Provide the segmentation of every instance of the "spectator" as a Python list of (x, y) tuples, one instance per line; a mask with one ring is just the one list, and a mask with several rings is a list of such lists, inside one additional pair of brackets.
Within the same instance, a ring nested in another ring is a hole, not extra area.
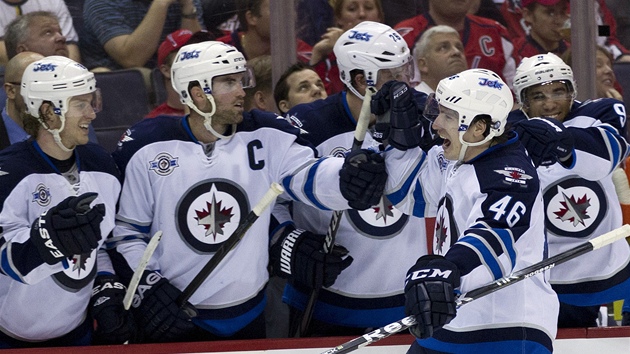
[(58, 55), (68, 57), (69, 55), (69, 49), (65, 38), (61, 32), (57, 18), (53, 13), (45, 11), (37, 11), (28, 13), (13, 20), (6, 28), (6, 32), (4, 37), (7, 54), (9, 60), (17, 54), (24, 51), (29, 51), (38, 53), (44, 56)]
[(193, 33), (202, 30), (202, 10), (199, 0), (155, 0), (151, 1), (119, 0), (102, 1), (98, 0), (85, 0), (83, 11), (85, 36), (80, 39), (80, 47), (83, 61), (90, 70), (111, 70), (135, 67), (146, 67), (151, 68), (156, 66), (156, 52), (160, 44), (168, 34), (180, 28), (187, 29)]
[(529, 28), (529, 33), (527, 36), (518, 38), (514, 40), (515, 49), (520, 58), (531, 57), (538, 54), (553, 53), (560, 56), (568, 49), (569, 44), (563, 37), (561, 30), (569, 18), (568, 8), (569, 0), (522, 0), (522, 15), (525, 22)]
[[(613, 68), (613, 59), (611, 53), (605, 48), (597, 45), (596, 60), (596, 97), (593, 98), (613, 98), (620, 101), (624, 101), (621, 92), (621, 87), (617, 81)], [(568, 65), (572, 67), (572, 58), (571, 49), (568, 49), (562, 56), (563, 61)]]
[(171, 66), (179, 49), (186, 44), (192, 44), (215, 39), (209, 32), (201, 31), (194, 33), (186, 29), (180, 29), (168, 35), (158, 49), (157, 67), (162, 75), (164, 86), (166, 93), (166, 101), (161, 104), (146, 115), (146, 118), (153, 118), (160, 115), (181, 116), (187, 114), (187, 107), (180, 101), (178, 93), (173, 90), (171, 79)]
[(381, 0), (384, 14), (384, 23), (392, 27), (392, 28), (400, 22), (412, 16), (415, 16), (423, 13), (426, 9), (426, 4), (427, 0)]
[(114, 227), (117, 202), (121, 187), (119, 172), (110, 154), (97, 145), (88, 143), (87, 126), (95, 119), (100, 101), (94, 77), (84, 66), (65, 57), (50, 56), (31, 63), (26, 67), (22, 80), (21, 94), (27, 108), (23, 121), (26, 132), (34, 139), (14, 144), (0, 152), (0, 167), (3, 172), (0, 176), (0, 226), (3, 230), (1, 255), (0, 300), (3, 304), (3, 313), (0, 317), (0, 348), (58, 346), (88, 346), (95, 326), (94, 338), (97, 343), (121, 344), (134, 336), (135, 322), (122, 303), (126, 288), (114, 277), (111, 262), (102, 244)]
[[(270, 15), (269, 0), (239, 0), (238, 5), (239, 30), (228, 35), (218, 38), (217, 40), (235, 47), (249, 60), (262, 55), (271, 55), (270, 22)], [(299, 61), (308, 62), (311, 56), (312, 47), (303, 41), (297, 38), (297, 57)]]
[(201, 0), (203, 11), (203, 21), (208, 31), (212, 34), (215, 39), (230, 34), (238, 29), (237, 2), (233, 0)]
[(280, 114), (284, 115), (293, 107), (299, 104), (312, 102), (319, 99), (324, 99), (328, 96), (321, 78), (318, 75), (311, 67), (303, 63), (299, 62), (289, 67), (281, 76), (276, 85), (274, 92), (274, 98)]
[(439, 82), (443, 79), (458, 73), (467, 69), (466, 59), (464, 53), (464, 47), (456, 30), (451, 27), (444, 25), (440, 25), (430, 28), (423, 33), (416, 44), (413, 53), (416, 64), (421, 74), (422, 82), (414, 89), (428, 94), (434, 92)]
[(464, 45), (468, 68), (484, 68), (500, 74), (505, 82), (511, 86), (516, 64), (516, 59), (513, 46), (506, 28), (495, 21), (474, 15), (468, 14), (471, 4), (471, 0), (462, 1), (454, 0), (429, 0), (428, 12), (418, 16), (410, 18), (397, 24), (395, 28), (403, 37), (412, 50), (420, 35), (428, 28), (437, 25), (449, 25), (458, 31)]
[(605, 2), (606, 6), (610, 11), (614, 18), (617, 26), (617, 36), (621, 44), (626, 48), (630, 48), (630, 9), (626, 0), (606, 0)]
[[(53, 33), (58, 33), (65, 37), (68, 52), (64, 55), (80, 63), (79, 39), (75, 30), (70, 12), (63, 0), (5, 0), (0, 2), (0, 65), (5, 65), (10, 58), (7, 54), (3, 37), (6, 36), (5, 30), (9, 24), (18, 17), (32, 12), (41, 11), (50, 11), (56, 19), (55, 21), (49, 21), (45, 20), (40, 23), (33, 24), (32, 28), (30, 24), (23, 27), (20, 32), (26, 32), (26, 28), (31, 29), (29, 36), (41, 35), (51, 29)], [(32, 48), (25, 50), (38, 51)], [(46, 56), (54, 54), (42, 54)], [(40, 17), (36, 20), (43, 20)], [(20, 33), (21, 36), (26, 34)]]
[(486, 18), (494, 20), (502, 25), (507, 27), (506, 22), (501, 13), (499, 9), (493, 0), (473, 0), (471, 4), (471, 8), (469, 9), (469, 13), (477, 16)]
[[(614, 17), (612, 13), (608, 8), (604, 0), (599, 0), (591, 2), (595, 8), (596, 18), (596, 23), (600, 26), (607, 26), (610, 34), (602, 36), (598, 35), (596, 39), (597, 44), (606, 48), (611, 52), (615, 61), (630, 61), (630, 53), (617, 37), (617, 25)], [(500, 10), (508, 25), (508, 29), (512, 37), (515, 41), (520, 38), (525, 38), (531, 34), (531, 25), (529, 25), (523, 16), (523, 7), (532, 7), (532, 4), (537, 3), (544, 5), (556, 5), (561, 0), (525, 0), (521, 1), (511, 0), (506, 0), (501, 6)], [(570, 38), (570, 31), (565, 31), (563, 37), (566, 46)], [(549, 36), (550, 34), (541, 33), (541, 36)], [(544, 54), (548, 51), (541, 51), (540, 54)], [(543, 20), (546, 14), (541, 14)], [(565, 25), (571, 25), (568, 21)]]
[(253, 109), (257, 109), (265, 111), (277, 113), (275, 101), (273, 96), (272, 79), (272, 62), (271, 55), (263, 55), (248, 61), (248, 66), (252, 69), (255, 80), (255, 87), (245, 89), (245, 96), (244, 107), (245, 111), (249, 111)]
[(6, 66), (4, 88), (7, 97), (6, 104), (2, 111), (2, 120), (0, 123), (0, 149), (4, 149), (10, 145), (28, 139), (29, 135), (24, 131), (23, 116), (26, 111), (26, 106), (20, 93), (21, 87), (22, 76), (27, 66), (33, 62), (44, 58), (41, 54), (30, 52), (23, 52), (13, 57)]

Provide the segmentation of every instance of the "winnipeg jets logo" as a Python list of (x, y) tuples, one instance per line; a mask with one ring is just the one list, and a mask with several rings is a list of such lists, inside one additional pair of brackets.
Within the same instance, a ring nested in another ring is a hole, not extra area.
[(95, 249), (90, 253), (75, 255), (73, 257), (64, 259), (64, 264), (67, 265), (65, 270), (57, 273), (52, 276), (55, 282), (67, 290), (73, 292), (78, 291), (88, 285), (93, 280), (96, 275), (96, 254), (99, 250)]
[(441, 255), (445, 253), (444, 248), (444, 244), (448, 237), (448, 233), (449, 229), (445, 222), (444, 215), (441, 215), (439, 219), (436, 221), (434, 237), (434, 254)]
[(400, 233), (409, 220), (409, 216), (404, 214), (393, 206), (391, 202), (387, 197), (383, 196), (377, 205), (362, 211), (351, 209), (346, 212), (351, 224), (357, 232), (367, 237), (381, 239), (394, 237)]
[(74, 255), (71, 261), (73, 263), (72, 272), (76, 271), (79, 276), (81, 272), (86, 270), (86, 265), (88, 257), (89, 259), (89, 254), (85, 254), (87, 255)]
[(590, 205), (589, 200), (585, 192), (582, 196), (577, 197), (574, 195), (568, 196), (563, 189), (561, 192), (562, 198), (560, 210), (553, 212), (560, 221), (572, 223), (574, 227), (580, 224), (585, 225), (585, 221), (590, 218), (587, 211)]
[(502, 170), (494, 170), (494, 172), (498, 173), (505, 176), (505, 181), (512, 183), (518, 183), (516, 184), (526, 185), (528, 180), (534, 178), (530, 175), (526, 174), (524, 170), (516, 167), (506, 167)]
[(387, 223), (387, 218), (389, 217), (393, 217), (393, 210), (394, 210), (393, 206), (390, 201), (386, 197), (382, 197), (378, 205), (373, 207), (372, 209), (373, 209), (376, 215), (376, 220), (382, 219), (384, 223)]
[(447, 194), (446, 196), (442, 198), (438, 204), (438, 208), (436, 216), (435, 229), (434, 229), (432, 250), (433, 254), (444, 255), (448, 250), (457, 240), (459, 232), (455, 222), (454, 216), (453, 203), (450, 195)]
[(233, 233), (249, 211), (248, 199), (242, 189), (231, 181), (220, 179), (214, 179), (201, 182), (194, 186), (183, 195), (176, 208), (177, 228), (184, 241), (193, 249), (200, 252), (214, 253)]
[(605, 192), (599, 182), (588, 181), (577, 178), (571, 178), (549, 187), (545, 190), (543, 195), (545, 202), (546, 209), (545, 214), (547, 228), (554, 234), (559, 236), (576, 237), (587, 237), (593, 233), (607, 212), (608, 206)]
[(166, 176), (172, 173), (175, 168), (179, 167), (178, 162), (178, 157), (173, 157), (169, 154), (164, 152), (157, 155), (153, 160), (149, 162), (149, 169), (161, 176)]
[(34, 192), (32, 192), (32, 196), (31, 200), (41, 206), (44, 207), (49, 205), (51, 201), (51, 198), (50, 189), (43, 184), (38, 184), (36, 187)]
[(223, 228), (225, 224), (230, 222), (233, 216), (232, 211), (233, 207), (226, 208), (222, 206), (222, 201), (217, 201), (214, 193), (211, 202), (206, 202), (206, 208), (200, 211), (195, 211), (197, 215), (196, 219), (199, 225), (201, 225), (206, 229), (205, 237), (212, 236), (215, 242), (218, 235), (224, 235)]

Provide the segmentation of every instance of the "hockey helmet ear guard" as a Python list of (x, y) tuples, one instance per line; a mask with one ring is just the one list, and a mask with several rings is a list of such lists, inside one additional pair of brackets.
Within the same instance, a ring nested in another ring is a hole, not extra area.
[[(459, 121), (459, 137), (460, 143), (466, 146), (476, 146), (481, 145), (504, 132), (508, 114), (511, 110), (513, 105), (513, 97), (509, 88), (495, 72), (483, 69), (470, 69), (441, 80), (438, 84), (435, 95), (438, 104), (458, 113)], [(492, 121), (488, 135), (481, 141), (473, 143), (464, 141), (463, 136), (474, 119), (480, 115), (489, 115)]]
[(576, 96), (576, 85), (574, 81), (572, 69), (563, 60), (553, 53), (547, 53), (525, 58), (521, 62), (516, 70), (513, 86), (517, 101), (526, 106), (526, 89), (536, 85), (544, 84), (555, 81), (564, 81), (568, 86), (569, 90), (574, 100)]
[(341, 35), (335, 44), (333, 50), (337, 60), (341, 80), (349, 90), (359, 97), (363, 98), (352, 85), (351, 71), (360, 69), (364, 74), (367, 86), (376, 86), (379, 70), (385, 69), (406, 68), (405, 64), (412, 63), (412, 58), (409, 48), (400, 34), (387, 25), (371, 21), (364, 21)]

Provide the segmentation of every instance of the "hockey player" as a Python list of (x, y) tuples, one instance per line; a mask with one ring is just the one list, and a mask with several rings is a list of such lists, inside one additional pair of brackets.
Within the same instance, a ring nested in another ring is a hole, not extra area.
[[(560, 155), (558, 161), (551, 160), (538, 168), (545, 204), (545, 218), (550, 257), (622, 225), (622, 217), (619, 202), (612, 179), (612, 172), (628, 155), (628, 145), (621, 133), (625, 131), (626, 115), (624, 104), (620, 101), (608, 98), (580, 102), (575, 100), (576, 89), (571, 68), (555, 55), (549, 53), (523, 59), (517, 70), (514, 87), (517, 98), (522, 105), (522, 109), (511, 113), (510, 120), (515, 122), (535, 117), (553, 117), (566, 126), (566, 146), (564, 156)], [(582, 327), (595, 326), (600, 305), (624, 298), (630, 291), (630, 249), (624, 239), (613, 244), (550, 269), (550, 281), (561, 302), (559, 322), (559, 327)], [(524, 139), (545, 144), (545, 136), (534, 130), (520, 129), (519, 134)]]
[(89, 345), (94, 319), (96, 323), (95, 342), (121, 344), (132, 336), (135, 330), (133, 319), (121, 306), (125, 289), (113, 274), (112, 266), (106, 251), (98, 250), (113, 227), (117, 200), (121, 188), (118, 170), (112, 158), (102, 147), (88, 142), (88, 129), (101, 102), (94, 76), (83, 66), (65, 57), (51, 56), (35, 61), (27, 66), (21, 81), (21, 94), (27, 107), (27, 113), (24, 117), (24, 128), (33, 139), (11, 145), (0, 153), (0, 228), (2, 232), (0, 240), (0, 308), (0, 348), (19, 347)]
[[(455, 295), (465, 293), (542, 260), (545, 256), (543, 202), (536, 170), (514, 132), (506, 129), (506, 120), (512, 106), (512, 95), (508, 86), (493, 72), (482, 69), (470, 69), (440, 81), (435, 94), (430, 95), (423, 114), (434, 119), (433, 127), (444, 141), (442, 145), (431, 149), (420, 172), (419, 184), (441, 183), (436, 221), (435, 238), (441, 246), (436, 254), (423, 256), (409, 269), (405, 283), (406, 313), (415, 316), (418, 322), (410, 331), (418, 338), (407, 353), (551, 353), (556, 331), (557, 297), (541, 273), (456, 309)], [(413, 166), (398, 158), (399, 171)], [(414, 185), (403, 180), (402, 186)], [(430, 202), (436, 195), (428, 195)]]
[[(379, 200), (385, 181), (384, 163), (378, 154), (362, 152), (346, 164), (343, 158), (316, 159), (314, 149), (298, 136), (300, 131), (272, 113), (259, 111), (243, 112), (244, 88), (251, 85), (251, 73), (242, 54), (233, 47), (220, 42), (210, 41), (181, 47), (172, 66), (172, 82), (181, 99), (191, 110), (190, 115), (177, 119), (159, 117), (137, 123), (126, 133), (114, 157), (125, 176), (114, 233), (117, 248), (132, 269), (136, 267), (145, 246), (144, 240), (160, 229), (164, 235), (142, 278), (132, 307), (146, 341), (161, 341), (226, 338), (261, 338), (265, 336), (264, 315), (269, 239), (270, 210), (263, 213), (238, 245), (190, 298), (189, 311), (194, 306), (199, 314), (191, 320), (190, 313), (179, 308), (174, 301), (235, 229), (272, 182), (282, 182), (290, 198), (326, 209), (366, 208)], [(352, 262), (352, 258), (320, 253), (324, 239), (294, 234), (283, 255), (284, 265), (293, 271), (291, 276), (305, 283), (333, 282), (339, 273)]]
[[(404, 299), (402, 282), (404, 271), (411, 266), (418, 253), (427, 253), (427, 242), (423, 232), (427, 224), (425, 218), (413, 218), (393, 208), (390, 200), (384, 198), (365, 210), (345, 210), (336, 237), (336, 242), (345, 247), (354, 260), (348, 269), (341, 273), (334, 284), (321, 290), (313, 314), (309, 335), (354, 335), (364, 333), (367, 328), (383, 326), (404, 316)], [(378, 89), (386, 82), (395, 79), (409, 83), (413, 59), (406, 43), (390, 26), (376, 22), (364, 21), (344, 33), (335, 44), (334, 51), (342, 80), (346, 87), (345, 91), (332, 95), (325, 99), (295, 106), (287, 113), (291, 122), (306, 132), (302, 136), (316, 146), (320, 156), (344, 156), (352, 147), (353, 134), (366, 90), (370, 85)], [(293, 203), (293, 220), (285, 220), (281, 225), (305, 234), (325, 234), (329, 225), (332, 213), (324, 210), (319, 210), (301, 203)], [(284, 301), (292, 307), (292, 327), (300, 324), (301, 316), (312, 288), (299, 283), (290, 281), (284, 292)], [(377, 149), (380, 143), (367, 133), (363, 147)], [(424, 104), (425, 94), (411, 90), (413, 98)], [(376, 270), (390, 276), (374, 278)], [(294, 334), (297, 328), (292, 328), (290, 334)], [(414, 132), (419, 126), (408, 129)], [(278, 264), (274, 269), (283, 269)]]

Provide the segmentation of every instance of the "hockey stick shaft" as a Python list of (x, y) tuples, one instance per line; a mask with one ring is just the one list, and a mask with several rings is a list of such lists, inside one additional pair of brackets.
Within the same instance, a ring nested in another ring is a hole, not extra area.
[(177, 304), (182, 308), (188, 300), (232, 249), (236, 247), (248, 230), (263, 212), (275, 199), (279, 195), (284, 192), (284, 188), (279, 184), (274, 182), (260, 200), (233, 233), (220, 247), (212, 257), (193, 279), (189, 285), (184, 290), (177, 300)]
[[(362, 146), (370, 122), (371, 112), (370, 104), (372, 95), (375, 93), (375, 88), (371, 86), (366, 89), (362, 104), (361, 109), (354, 133), (354, 136), (351, 151), (359, 150)], [(336, 236), (343, 214), (343, 210), (335, 210), (332, 215), (324, 242), (324, 252), (328, 253), (332, 252)], [(301, 323), (297, 330), (295, 337), (299, 337), (306, 332), (311, 320), (315, 304), (319, 294), (320, 289), (318, 288), (312, 291), (304, 311)]]
[[(588, 241), (571, 249), (537, 263), (516, 272), (508, 276), (504, 277), (461, 296), (456, 302), (458, 307), (510, 285), (550, 269), (557, 265), (565, 262), (586, 253), (603, 247), (623, 238), (630, 236), (630, 225), (626, 224), (621, 227), (599, 236)], [(322, 354), (337, 354), (348, 353), (407, 329), (416, 324), (415, 316), (409, 316), (397, 321), (389, 324), (364, 335), (351, 340), (336, 347), (321, 353)]]
[(125, 310), (129, 310), (133, 299), (134, 294), (139, 284), (140, 279), (150, 259), (157, 247), (157, 246), (161, 239), (163, 234), (161, 230), (158, 230), (153, 236), (149, 242), (137, 267), (131, 279), (124, 297), (123, 300), (123, 305)]

